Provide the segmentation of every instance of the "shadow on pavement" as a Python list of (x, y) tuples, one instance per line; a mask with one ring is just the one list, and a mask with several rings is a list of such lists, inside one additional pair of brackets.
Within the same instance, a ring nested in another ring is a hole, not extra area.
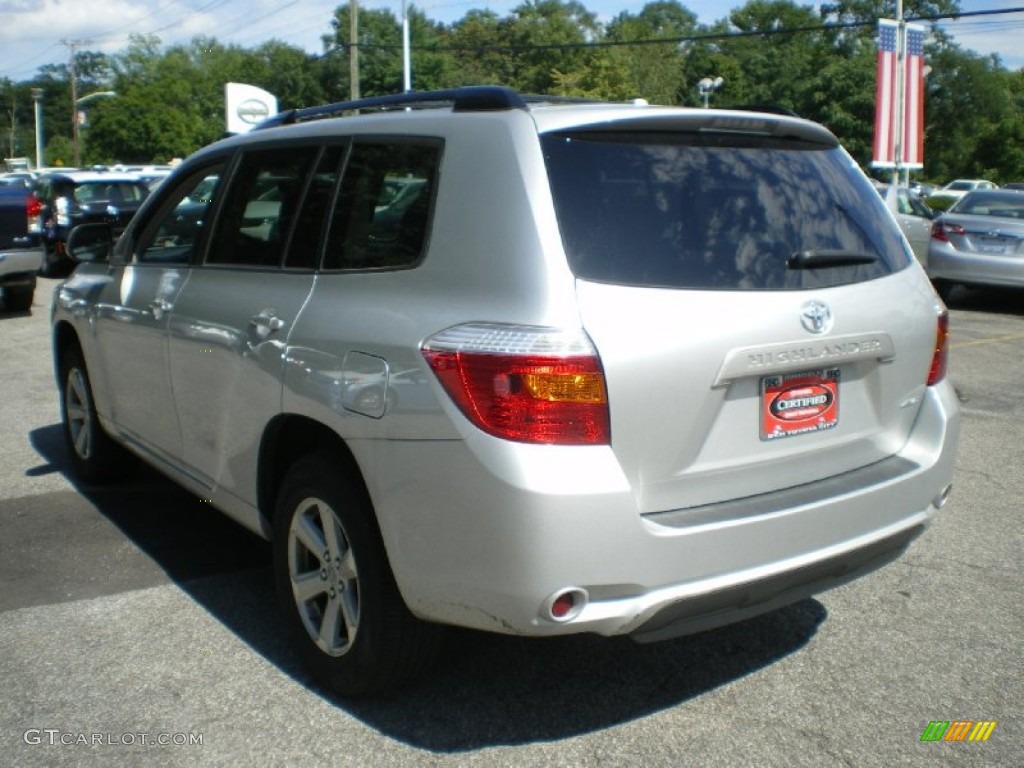
[(959, 285), (954, 288), (945, 304), (951, 309), (1023, 316), (1024, 312), (1024, 290), (992, 288), (976, 288)]
[[(560, 739), (607, 728), (674, 706), (735, 681), (792, 654), (808, 643), (826, 617), (826, 609), (810, 598), (773, 613), (702, 634), (651, 645), (639, 645), (626, 638), (606, 638), (590, 635), (543, 639), (527, 639), (450, 629), (440, 661), (422, 681), (390, 697), (352, 702), (321, 692), (324, 699), (388, 736), (417, 748), (446, 753)], [(269, 544), (148, 468), (143, 467), (121, 484), (105, 487), (75, 486), (84, 498), (162, 569), (174, 583), (254, 650), (305, 687), (316, 689), (289, 646), (274, 592)], [(29, 439), (47, 464), (30, 472), (62, 471), (73, 483), (58, 424), (33, 431)]]

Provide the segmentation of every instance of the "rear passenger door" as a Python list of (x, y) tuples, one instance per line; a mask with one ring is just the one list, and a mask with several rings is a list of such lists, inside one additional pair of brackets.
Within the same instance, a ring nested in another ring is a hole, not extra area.
[(169, 332), (171, 381), (182, 433), (184, 463), (204, 484), (252, 505), (256, 500), (255, 458), (264, 426), (280, 411), (283, 353), (292, 325), (312, 289), (326, 217), (344, 151), (344, 146), (279, 146), (243, 151), (228, 182), (203, 264), (195, 266), (175, 305)]

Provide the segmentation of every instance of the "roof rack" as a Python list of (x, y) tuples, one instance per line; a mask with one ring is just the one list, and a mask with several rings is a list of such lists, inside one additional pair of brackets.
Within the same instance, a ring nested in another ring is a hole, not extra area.
[(253, 130), (258, 130), (295, 123), (304, 120), (329, 116), (344, 112), (378, 109), (436, 106), (443, 104), (451, 104), (454, 112), (495, 111), (517, 109), (527, 110), (527, 103), (515, 90), (501, 86), (465, 86), (452, 89), (385, 95), (285, 111), (269, 118), (256, 126)]

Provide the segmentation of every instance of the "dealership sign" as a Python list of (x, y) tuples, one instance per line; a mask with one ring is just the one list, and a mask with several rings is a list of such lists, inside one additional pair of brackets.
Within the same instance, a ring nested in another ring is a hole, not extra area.
[(229, 82), (225, 84), (226, 131), (231, 134), (245, 133), (269, 117), (277, 114), (278, 106), (276, 97), (263, 89), (247, 84)]

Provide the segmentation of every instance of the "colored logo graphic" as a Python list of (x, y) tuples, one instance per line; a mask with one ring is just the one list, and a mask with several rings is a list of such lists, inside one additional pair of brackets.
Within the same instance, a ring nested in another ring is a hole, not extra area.
[(935, 742), (939, 741), (956, 742), (966, 741), (977, 742), (987, 741), (995, 728), (997, 721), (931, 721), (926, 728), (921, 736), (920, 741), (925, 742)]

